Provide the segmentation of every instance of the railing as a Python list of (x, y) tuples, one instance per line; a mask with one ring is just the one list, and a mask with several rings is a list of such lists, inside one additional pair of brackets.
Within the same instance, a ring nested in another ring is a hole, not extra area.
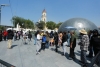
[(12, 65), (0, 59), (0, 67), (16, 67)]

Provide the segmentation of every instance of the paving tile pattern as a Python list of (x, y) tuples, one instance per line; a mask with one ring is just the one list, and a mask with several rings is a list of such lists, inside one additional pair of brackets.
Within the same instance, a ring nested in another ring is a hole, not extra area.
[(78, 58), (74, 61), (72, 60), (68, 60), (69, 48), (70, 47), (67, 47), (67, 51), (66, 56), (62, 56), (61, 54), (63, 51), (61, 47), (60, 46), (59, 51), (57, 54), (54, 50), (55, 48), (56, 47), (52, 46), (48, 49), (44, 50), (46, 51), (41, 51), (39, 55), (36, 55), (36, 45), (34, 45), (34, 41), (33, 38), (31, 43), (30, 41), (30, 44), (25, 45), (22, 40), (22, 39), (17, 41), (13, 41), (12, 46), (14, 47), (11, 49), (7, 49), (7, 40), (6, 42), (4, 41), (0, 42), (0, 59), (1, 59), (11, 64), (12, 64), (17, 67), (81, 67), (78, 61), (80, 58), (80, 52), (79, 45), (76, 46), (75, 50), (76, 58)]

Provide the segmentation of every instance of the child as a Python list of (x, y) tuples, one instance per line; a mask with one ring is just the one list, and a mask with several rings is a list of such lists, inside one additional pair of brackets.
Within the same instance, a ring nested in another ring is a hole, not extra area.
[(46, 39), (46, 35), (44, 34), (42, 38), (42, 45), (41, 49), (45, 50)]

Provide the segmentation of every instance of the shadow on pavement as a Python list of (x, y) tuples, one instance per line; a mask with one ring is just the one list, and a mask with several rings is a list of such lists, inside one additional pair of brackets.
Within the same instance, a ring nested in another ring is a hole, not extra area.
[(75, 52), (75, 55), (80, 56), (80, 53)]
[(18, 45), (12, 45), (11, 48), (13, 48), (17, 46)]
[[(79, 59), (76, 58), (73, 61), (78, 64), (81, 65), (81, 63), (79, 62)], [(65, 54), (65, 56), (69, 60), (69, 54), (67, 53)], [(62, 55), (64, 53), (58, 50), (57, 54), (58, 53)], [(54, 48), (51, 48), (51, 50), (56, 52)], [(79, 52), (80, 53), (80, 51), (78, 51), (79, 53), (77, 53), (78, 56), (80, 56)], [(76, 54), (76, 53), (75, 54)]]

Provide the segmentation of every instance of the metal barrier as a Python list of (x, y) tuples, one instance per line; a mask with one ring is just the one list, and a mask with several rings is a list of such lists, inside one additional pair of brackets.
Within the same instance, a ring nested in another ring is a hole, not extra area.
[(0, 59), (0, 67), (16, 67), (12, 65)]

